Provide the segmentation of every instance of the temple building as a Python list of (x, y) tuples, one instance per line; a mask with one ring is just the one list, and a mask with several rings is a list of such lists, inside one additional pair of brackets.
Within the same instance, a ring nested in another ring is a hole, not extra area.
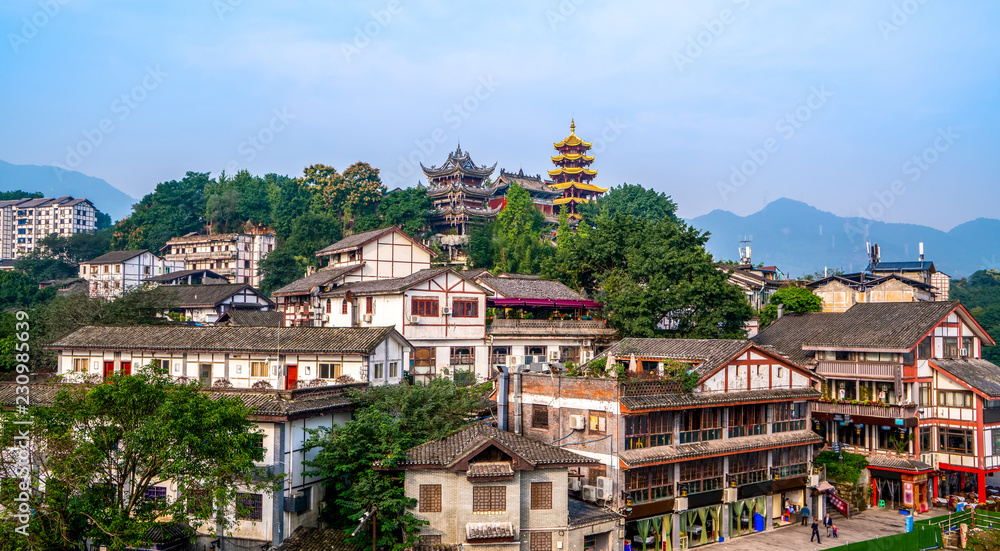
[(571, 121), (571, 134), (560, 142), (553, 144), (559, 155), (550, 157), (556, 168), (547, 172), (553, 181), (548, 184), (551, 189), (561, 191), (563, 195), (554, 201), (556, 215), (566, 208), (570, 214), (571, 218), (581, 218), (577, 212), (577, 204), (591, 200), (603, 194), (608, 189), (591, 184), (597, 173), (595, 169), (588, 168), (594, 160), (594, 156), (585, 154), (591, 149), (592, 143), (583, 141), (575, 135), (575, 121)]
[(507, 194), (511, 185), (515, 183), (527, 191), (536, 207), (542, 212), (547, 223), (555, 224), (559, 221), (555, 213), (554, 201), (562, 196), (562, 192), (552, 188), (538, 175), (525, 175), (522, 169), (515, 173), (506, 171), (502, 169), (494, 187), (494, 194), (489, 203), (490, 209), (501, 210), (506, 206)]
[(485, 223), (494, 217), (499, 209), (490, 209), (488, 202), (493, 194), (494, 188), (488, 179), (496, 167), (496, 163), (491, 167), (484, 165), (477, 165), (472, 161), (469, 153), (461, 150), (460, 145), (449, 156), (443, 165), (428, 168), (421, 164), (422, 169), (427, 179), (429, 196), (433, 206), (429, 222), (433, 233), (446, 235), (465, 236), (469, 233), (470, 223), (481, 222)]

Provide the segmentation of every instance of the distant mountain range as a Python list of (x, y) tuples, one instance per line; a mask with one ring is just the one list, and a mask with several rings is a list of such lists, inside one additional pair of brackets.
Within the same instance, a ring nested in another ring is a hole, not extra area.
[(918, 243), (924, 242), (925, 259), (933, 261), (937, 269), (954, 277), (965, 277), (980, 269), (1000, 269), (1000, 220), (981, 218), (959, 225), (947, 232), (921, 225), (878, 222), (862, 218), (844, 218), (792, 199), (778, 199), (758, 212), (747, 216), (740, 216), (719, 209), (687, 221), (695, 227), (711, 232), (708, 248), (718, 260), (738, 260), (739, 239), (743, 236), (752, 236), (752, 262), (775, 265), (791, 278), (824, 271), (824, 267), (850, 272), (863, 270), (867, 265), (866, 240), (880, 244), (882, 261), (918, 260)]
[(22, 165), (15, 165), (0, 160), (0, 191), (22, 190), (28, 192), (42, 192), (47, 197), (56, 197), (68, 195), (78, 198), (84, 197), (90, 200), (97, 209), (110, 215), (114, 222), (129, 215), (133, 204), (139, 201), (121, 191), (102, 179), (90, 176), (74, 171), (64, 171), (54, 166)]

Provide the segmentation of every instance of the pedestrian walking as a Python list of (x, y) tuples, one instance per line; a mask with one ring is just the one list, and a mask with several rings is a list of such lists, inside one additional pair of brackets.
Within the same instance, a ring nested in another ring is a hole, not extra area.
[(833, 523), (832, 519), (829, 512), (827, 512), (824, 518), (823, 523), (826, 529), (826, 534), (829, 538), (831, 534), (831, 527)]
[(809, 522), (809, 519), (811, 515), (811, 511), (807, 505), (804, 505), (801, 509), (802, 520), (801, 523), (802, 526), (807, 526)]
[(831, 527), (832, 538), (838, 538), (838, 532), (837, 528), (835, 524), (832, 524)]
[(811, 526), (812, 530), (810, 541), (811, 543), (813, 540), (813, 538), (816, 538), (816, 543), (819, 544), (821, 543), (819, 528), (819, 523), (817, 519), (813, 519)]

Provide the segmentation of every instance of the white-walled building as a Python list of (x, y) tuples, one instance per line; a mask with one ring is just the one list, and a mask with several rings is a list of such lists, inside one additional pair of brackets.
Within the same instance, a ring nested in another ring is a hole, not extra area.
[(190, 285), (162, 285), (156, 290), (170, 303), (170, 311), (182, 315), (184, 321), (191, 321), (199, 323), (216, 323), (225, 313), (235, 310), (269, 311), (275, 304), (249, 284), (210, 283)]
[(192, 233), (184, 236), (171, 239), (161, 250), (166, 259), (182, 263), (182, 270), (211, 270), (227, 278), (230, 283), (247, 283), (258, 287), (261, 279), (258, 263), (276, 247), (276, 239), (273, 233), (242, 234), (238, 233), (205, 235)]
[(143, 285), (151, 278), (183, 270), (183, 263), (164, 259), (144, 249), (143, 250), (113, 251), (80, 264), (80, 277), (88, 281), (90, 296), (94, 297), (115, 298), (121, 296), (127, 289)]
[(377, 384), (396, 384), (402, 379), (402, 366), (409, 362), (412, 345), (391, 327), (287, 328), (283, 327), (187, 326), (140, 326), (108, 327), (86, 326), (46, 346), (58, 352), (57, 372), (70, 382), (105, 377), (113, 372), (130, 374), (140, 366), (155, 363), (166, 369), (173, 377), (200, 380), (205, 387), (272, 388), (291, 390), (304, 386), (328, 385), (345, 376), (352, 380)]
[(96, 208), (87, 198), (74, 198), (70, 196), (63, 196), (58, 198), (25, 199), (0, 201), (0, 259), (19, 259), (33, 250), (39, 240), (51, 234), (66, 236), (77, 233), (96, 230)]

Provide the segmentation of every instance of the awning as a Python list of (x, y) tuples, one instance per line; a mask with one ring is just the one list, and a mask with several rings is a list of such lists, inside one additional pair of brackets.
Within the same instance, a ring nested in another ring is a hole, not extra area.
[(575, 308), (598, 309), (603, 307), (603, 304), (592, 300), (560, 300), (538, 299), (512, 298), (491, 298), (487, 300), (497, 306), (524, 306), (539, 307), (562, 308)]
[(829, 483), (824, 481), (815, 486), (816, 491), (821, 492), (829, 491), (835, 489), (835, 487)]

